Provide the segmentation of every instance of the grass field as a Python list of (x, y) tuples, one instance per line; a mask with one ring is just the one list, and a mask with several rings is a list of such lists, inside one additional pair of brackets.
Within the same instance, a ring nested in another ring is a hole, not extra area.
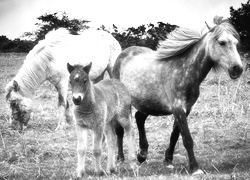
[[(200, 167), (204, 170), (205, 174), (198, 177), (194, 177), (188, 174), (188, 156), (180, 138), (177, 144), (173, 162), (176, 168), (170, 170), (163, 166), (164, 152), (168, 145), (173, 123), (173, 116), (165, 117), (150, 117), (146, 122), (146, 129), (150, 146), (149, 151), (148, 160), (138, 167), (138, 171), (134, 172), (129, 168), (126, 163), (118, 167), (117, 173), (111, 176), (105, 176), (100, 179), (177, 179), (250, 179), (250, 93), (249, 89), (250, 85), (250, 71), (245, 71), (240, 79), (236, 81), (231, 80), (224, 72), (215, 73), (211, 72), (202, 84), (201, 89), (201, 94), (189, 117), (189, 126), (193, 137), (195, 154)], [(77, 161), (76, 150), (76, 134), (73, 124), (65, 131), (54, 131), (58, 121), (56, 117), (57, 107), (57, 96), (55, 88), (50, 83), (44, 83), (37, 91), (34, 96), (33, 117), (29, 123), (29, 127), (21, 134), (9, 128), (9, 119), (10, 111), (5, 99), (4, 87), (15, 75), (22, 64), (26, 54), (10, 54), (0, 54), (0, 155), (0, 180), (5, 179), (76, 179), (76, 165)], [(91, 150), (91, 138), (89, 138), (89, 150), (87, 154), (87, 168), (90, 172), (90, 176), (85, 176), (86, 179), (95, 179), (93, 175), (93, 158)], [(105, 169), (107, 160), (107, 151), (104, 147), (104, 149), (102, 165)], [(138, 134), (135, 128), (136, 132), (137, 150), (138, 148)], [(125, 138), (125, 152), (126, 154), (127, 143)]]

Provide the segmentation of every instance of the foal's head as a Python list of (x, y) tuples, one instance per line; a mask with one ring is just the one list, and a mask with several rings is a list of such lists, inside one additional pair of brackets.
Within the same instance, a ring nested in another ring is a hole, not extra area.
[(30, 121), (31, 113), (31, 99), (24, 97), (20, 91), (21, 91), (20, 87), (16, 81), (14, 80), (13, 79), (6, 87), (6, 99), (10, 105), (11, 113), (11, 117), (10, 119), (11, 123), (11, 127), (19, 131), (22, 131), (23, 127), (23, 126), (27, 126), (29, 119)]
[(85, 96), (86, 92), (90, 82), (89, 75), (90, 70), (92, 65), (92, 63), (88, 64), (90, 65), (84, 66), (79, 65), (71, 66), (68, 62), (67, 67), (70, 74), (69, 82), (71, 86), (72, 90), (73, 98), (73, 103), (76, 105), (80, 105), (81, 103), (81, 102)]
[(230, 23), (228, 20), (224, 20), (220, 19), (221, 20), (214, 23), (218, 24), (215, 27), (211, 28), (209, 32), (207, 33), (208, 41), (207, 46), (209, 55), (218, 67), (222, 67), (223, 69), (227, 70), (230, 77), (230, 78), (234, 79), (239, 78), (243, 71), (243, 65), (239, 54), (237, 48), (239, 41), (239, 35), (232, 25)]

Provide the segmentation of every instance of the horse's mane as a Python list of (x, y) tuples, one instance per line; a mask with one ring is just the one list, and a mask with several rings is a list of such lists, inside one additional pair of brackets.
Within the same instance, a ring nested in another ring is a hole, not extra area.
[(216, 16), (215, 15), (214, 22), (216, 26), (210, 29), (207, 33), (203, 34), (197, 30), (193, 30), (185, 28), (176, 28), (175, 30), (168, 34), (166, 39), (162, 41), (160, 41), (158, 47), (156, 51), (156, 55), (157, 59), (165, 59), (179, 55), (186, 51), (193, 45), (200, 41), (206, 34), (211, 33), (212, 38), (216, 39), (220, 36), (223, 31), (225, 31), (231, 34), (239, 40), (239, 36), (237, 32), (227, 18), (225, 21), (222, 17)]
[(23, 65), (16, 76), (7, 85), (5, 89), (6, 89), (7, 93), (12, 89), (13, 84), (13, 80), (14, 80), (18, 82), (19, 86), (21, 87), (20, 90), (23, 95), (26, 96), (31, 97), (34, 92), (41, 84), (45, 77), (45, 72), (48, 67), (49, 64), (54, 58), (52, 54), (51, 49), (66, 42), (64, 41), (69, 35), (70, 34), (68, 30), (62, 28), (60, 29), (51, 31), (46, 35), (44, 40), (39, 41), (39, 42), (27, 55)]
[(214, 18), (214, 22), (216, 25), (215, 27), (211, 28), (209, 32), (212, 32), (212, 37), (216, 39), (220, 36), (223, 31), (225, 31), (230, 34), (232, 34), (239, 42), (240, 40), (240, 38), (238, 32), (236, 30), (233, 26), (228, 19), (224, 19), (221, 17), (217, 16)]
[[(52, 60), (52, 55), (50, 51), (49, 53), (49, 49), (59, 45), (62, 45), (62, 41), (63, 43), (65, 39), (69, 37), (70, 33), (67, 29), (63, 28), (58, 28), (60, 29), (50, 31), (46, 34), (45, 39), (41, 40), (28, 54), (26, 57), (25, 61), (28, 61), (34, 57), (32, 56), (39, 55), (44, 55), (51, 56), (50, 60), (51, 58)], [(38, 54), (43, 50), (46, 52), (42, 52), (45, 54)]]
[(199, 31), (179, 27), (181, 28), (176, 28), (175, 30), (168, 34), (166, 39), (162, 41), (160, 41), (156, 52), (157, 52), (157, 58), (160, 59), (167, 58), (171, 57), (176, 56), (186, 51), (190, 46), (194, 44), (200, 40), (202, 36), (200, 32), (197, 32)]

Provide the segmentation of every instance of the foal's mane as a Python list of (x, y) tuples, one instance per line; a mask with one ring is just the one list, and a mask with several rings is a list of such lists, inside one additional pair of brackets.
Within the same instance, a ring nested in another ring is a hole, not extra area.
[(211, 33), (211, 37), (215, 39), (219, 39), (218, 38), (222, 33), (224, 31), (228, 32), (228, 33), (233, 35), (235, 38), (239, 40), (239, 35), (232, 25), (227, 19), (225, 20), (217, 16), (214, 19), (215, 26), (208, 31), (207, 33), (203, 34), (199, 31), (185, 28), (176, 28), (175, 30), (168, 34), (166, 39), (162, 41), (160, 41), (158, 47), (156, 51), (156, 55), (157, 59), (167, 59), (181, 54), (187, 51), (193, 45), (200, 41), (201, 39), (209, 33)]
[(48, 68), (50, 62), (54, 60), (53, 54), (52, 53), (52, 49), (61, 45), (63, 45), (65, 38), (67, 38), (70, 34), (68, 30), (64, 29), (60, 29), (51, 31), (46, 35), (44, 40), (39, 41), (39, 42), (27, 55), (23, 65), (17, 74), (12, 81), (9, 82), (6, 87), (6, 91), (12, 91), (13, 81), (14, 80), (17, 81), (20, 87), (20, 91), (21, 91), (23, 95), (30, 97), (38, 87), (39, 87), (46, 76), (46, 71)]

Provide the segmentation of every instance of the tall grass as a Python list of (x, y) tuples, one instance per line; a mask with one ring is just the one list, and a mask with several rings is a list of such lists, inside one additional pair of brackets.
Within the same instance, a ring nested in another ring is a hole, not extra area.
[[(176, 168), (169, 169), (163, 165), (164, 153), (168, 145), (173, 123), (173, 116), (149, 117), (146, 123), (146, 129), (150, 147), (147, 161), (138, 167), (138, 171), (134, 172), (128, 167), (128, 164), (121, 164), (117, 169), (117, 173), (111, 176), (105, 176), (100, 179), (193, 179), (250, 179), (250, 123), (249, 119), (250, 115), (250, 92), (248, 91), (250, 84), (250, 79), (249, 72), (246, 71), (240, 79), (236, 81), (231, 80), (225, 73), (216, 73), (211, 72), (202, 84), (200, 96), (188, 118), (189, 126), (194, 142), (195, 154), (200, 167), (207, 173), (200, 177), (193, 177), (188, 174), (188, 159), (186, 151), (182, 144), (182, 137), (177, 143), (173, 162)], [(9, 128), (9, 118), (10, 112), (4, 96), (4, 87), (9, 80), (15, 75), (22, 64), (25, 54), (0, 54), (0, 73), (1, 86), (0, 97), (1, 97), (0, 106), (0, 178), (7, 179), (76, 179), (76, 164), (77, 160), (76, 149), (76, 134), (73, 125), (65, 131), (54, 131), (57, 125), (56, 113), (57, 109), (57, 95), (54, 87), (48, 83), (44, 83), (35, 94), (33, 110), (33, 117), (29, 124), (29, 127), (21, 134)], [(93, 175), (93, 157), (91, 149), (91, 135), (88, 139), (87, 168), (90, 175), (84, 177), (87, 179), (96, 179)], [(107, 153), (105, 145), (102, 163), (103, 168), (106, 168), (107, 158)], [(135, 123), (133, 123), (136, 133), (137, 147), (138, 149), (138, 135)], [(127, 143), (125, 138), (125, 155), (127, 155)]]

